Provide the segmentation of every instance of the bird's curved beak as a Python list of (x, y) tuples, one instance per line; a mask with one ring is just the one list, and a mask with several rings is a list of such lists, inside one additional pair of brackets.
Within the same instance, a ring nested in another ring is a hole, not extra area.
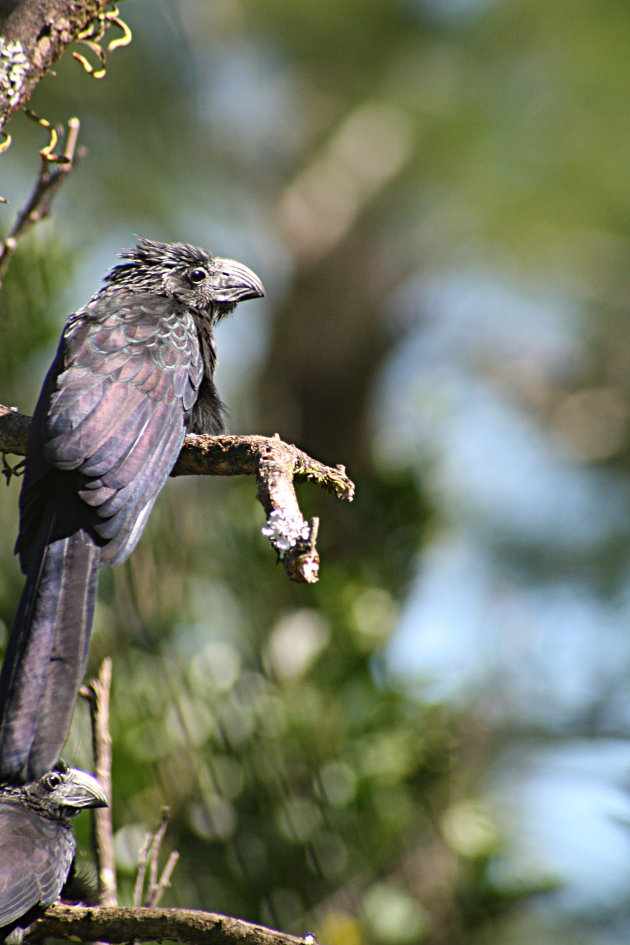
[(67, 778), (56, 790), (63, 806), (77, 809), (103, 807), (109, 806), (108, 799), (98, 781), (92, 776), (80, 770), (72, 768), (68, 772)]
[(240, 262), (230, 259), (214, 257), (215, 283), (216, 288), (214, 293), (216, 301), (236, 304), (240, 301), (264, 296), (265, 292), (262, 282), (252, 270)]

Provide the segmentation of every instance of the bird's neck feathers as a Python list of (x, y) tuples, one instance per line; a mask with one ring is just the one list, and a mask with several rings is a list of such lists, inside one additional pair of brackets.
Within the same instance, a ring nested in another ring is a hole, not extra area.
[(9, 803), (36, 812), (46, 819), (57, 822), (67, 823), (73, 813), (60, 806), (46, 804), (38, 792), (30, 789), (32, 785), (23, 785), (1, 784), (0, 789), (0, 797), (2, 804)]

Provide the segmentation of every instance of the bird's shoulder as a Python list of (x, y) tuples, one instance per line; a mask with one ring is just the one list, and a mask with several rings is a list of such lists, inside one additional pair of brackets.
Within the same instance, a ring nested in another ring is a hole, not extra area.
[(185, 361), (195, 368), (202, 362), (197, 329), (191, 312), (176, 300), (170, 297), (137, 290), (106, 288), (91, 299), (87, 305), (69, 317), (64, 328), (62, 341), (65, 365), (89, 362), (90, 369), (94, 370), (94, 359), (115, 356), (151, 359), (165, 369), (172, 369)]

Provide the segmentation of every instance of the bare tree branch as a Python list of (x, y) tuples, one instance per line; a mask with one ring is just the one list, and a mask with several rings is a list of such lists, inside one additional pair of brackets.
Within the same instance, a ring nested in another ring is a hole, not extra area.
[(23, 0), (8, 18), (0, 36), (0, 130), (11, 115), (26, 104), (39, 81), (48, 72), (67, 46), (78, 38), (88, 25), (104, 11), (111, 0)]
[[(290, 466), (295, 482), (313, 482), (340, 499), (353, 501), (355, 488), (342, 466), (330, 467), (316, 460), (294, 446), (286, 443), (276, 434), (272, 437), (260, 435), (233, 435), (213, 436), (189, 434), (171, 475), (227, 475), (256, 474), (261, 458), (278, 448), (286, 463)], [(1, 414), (8, 409), (0, 406), (0, 451), (3, 447), (2, 422)]]
[(291, 579), (298, 582), (314, 583), (318, 580), (319, 560), (316, 545), (319, 523), (316, 518), (307, 523), (301, 514), (295, 493), (294, 482), (312, 482), (341, 499), (351, 501), (354, 495), (354, 486), (342, 466), (328, 467), (308, 455), (293, 445), (283, 442), (278, 435), (267, 437), (256, 435), (222, 436), (217, 437), (189, 435), (172, 474), (223, 475), (255, 474), (257, 478), (257, 496), (267, 515), (267, 525), (264, 531)]
[(28, 436), (31, 420), (30, 416), (18, 413), (17, 408), (10, 408), (0, 404), (0, 452), (25, 456)]
[[(319, 523), (316, 518), (306, 523), (300, 511), (294, 487), (295, 482), (313, 482), (340, 499), (352, 501), (355, 489), (343, 466), (328, 467), (292, 445), (284, 442), (278, 436), (268, 437), (258, 435), (204, 436), (189, 434), (171, 475), (257, 475), (257, 495), (267, 515), (267, 524), (264, 530), (290, 578), (296, 582), (313, 583), (318, 580), (319, 559), (316, 544)], [(25, 455), (30, 419), (0, 404), (0, 452)]]
[(0, 288), (7, 270), (9, 262), (17, 247), (20, 239), (37, 223), (49, 215), (52, 199), (65, 179), (84, 156), (85, 151), (76, 147), (80, 124), (78, 118), (71, 118), (68, 123), (65, 146), (62, 156), (55, 160), (43, 155), (39, 175), (32, 193), (26, 205), (17, 215), (16, 220), (8, 235), (0, 244)]
[(317, 945), (312, 935), (300, 938), (235, 918), (202, 911), (171, 908), (169, 909), (65, 906), (57, 904), (49, 908), (43, 917), (32, 925), (25, 937), (25, 942), (35, 942), (47, 937), (90, 942), (97, 939), (116, 945), (120, 943), (172, 940), (191, 945)]
[(99, 903), (104, 906), (115, 906), (117, 902), (115, 866), (112, 820), (111, 814), (112, 790), (111, 766), (112, 762), (112, 748), (109, 724), (109, 708), (112, 672), (112, 660), (108, 657), (103, 660), (97, 677), (81, 688), (80, 693), (89, 702), (91, 721), (94, 763), (94, 774), (110, 802), (110, 807), (98, 808), (93, 811), (94, 834), (93, 843), (98, 879)]

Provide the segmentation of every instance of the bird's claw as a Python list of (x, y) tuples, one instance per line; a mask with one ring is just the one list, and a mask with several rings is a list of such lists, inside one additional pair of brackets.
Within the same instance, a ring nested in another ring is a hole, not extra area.
[(5, 478), (7, 485), (9, 485), (13, 477), (19, 477), (24, 474), (26, 462), (25, 459), (18, 462), (15, 466), (11, 466), (7, 460), (5, 453), (2, 453), (2, 467), (1, 471)]

